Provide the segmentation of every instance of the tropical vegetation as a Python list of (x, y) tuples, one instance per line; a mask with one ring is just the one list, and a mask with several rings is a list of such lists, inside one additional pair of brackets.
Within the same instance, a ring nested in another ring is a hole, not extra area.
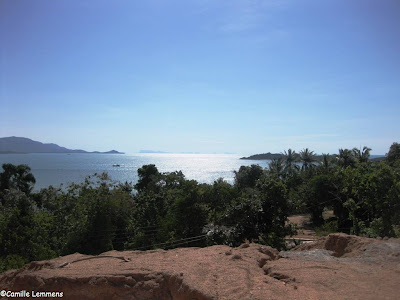
[[(295, 230), (288, 221), (289, 214), (310, 213), (312, 225), (322, 231), (333, 228), (342, 232), (373, 237), (399, 237), (400, 211), (400, 147), (398, 143), (393, 143), (384, 161), (376, 162), (369, 159), (370, 148), (356, 149), (339, 149), (338, 155), (324, 154), (316, 161), (314, 152), (307, 148), (297, 153), (291, 149), (283, 152), (280, 157), (274, 158), (266, 170), (257, 165), (243, 166), (235, 173), (235, 181), (231, 185), (221, 178), (210, 184), (201, 184), (194, 180), (187, 180), (182, 172), (160, 173), (155, 165), (145, 165), (138, 169), (139, 180), (136, 184), (115, 182), (110, 179), (107, 174), (96, 174), (87, 178), (83, 183), (70, 185), (66, 188), (52, 186), (33, 192), (35, 179), (28, 165), (4, 164), (0, 177), (0, 271), (20, 267), (30, 261), (47, 259), (76, 252), (88, 254), (97, 254), (110, 250), (140, 250), (221, 244), (236, 246), (247, 240), (283, 249), (285, 236), (293, 234)], [(323, 219), (323, 212), (327, 209), (333, 210), (334, 216), (328, 220)]]

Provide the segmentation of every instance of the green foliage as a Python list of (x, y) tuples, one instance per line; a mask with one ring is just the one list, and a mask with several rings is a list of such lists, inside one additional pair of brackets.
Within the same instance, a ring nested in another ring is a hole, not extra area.
[(226, 182), (221, 178), (220, 178), (214, 182), (212, 186), (206, 185), (203, 197), (205, 203), (209, 208), (209, 221), (214, 223), (218, 223), (223, 217), (232, 200), (238, 196), (238, 191), (230, 184)]
[(200, 195), (198, 185), (196, 181), (192, 180), (193, 181), (186, 181), (185, 185), (180, 190), (175, 192), (175, 200), (172, 205), (170, 212), (171, 224), (175, 233), (175, 237), (180, 238), (184, 238), (201, 235), (203, 227), (206, 223), (207, 212), (205, 207), (200, 203)]
[[(280, 179), (273, 177), (265, 177), (259, 180), (254, 190), (251, 190), (234, 200), (232, 204), (228, 209), (225, 218), (222, 223), (226, 226), (225, 233), (225, 243), (234, 246), (238, 246), (245, 240), (263, 243), (279, 248), (283, 248), (284, 244), (283, 239), (286, 235), (291, 233), (291, 229), (286, 224), (289, 211), (289, 206), (286, 187)], [(221, 240), (221, 231), (214, 229), (211, 233), (214, 240)]]
[(362, 150), (355, 148), (353, 148), (353, 155), (357, 162), (364, 163), (368, 162), (370, 155), (371, 148), (364, 146)]
[(30, 171), (32, 170), (26, 165), (22, 165), (2, 164), (3, 171), (0, 175), (0, 193), (6, 190), (15, 189), (27, 194), (29, 194), (31, 191), (35, 182), (35, 178)]
[(253, 241), (257, 241), (261, 232), (259, 226), (259, 216), (261, 209), (261, 204), (260, 200), (255, 197), (254, 198), (248, 197), (241, 197), (236, 199), (228, 209), (226, 215), (224, 222), (227, 226), (225, 243), (231, 246), (238, 246), (246, 240)]
[(271, 160), (270, 165), (269, 163), (268, 170), (269, 174), (270, 174), (277, 177), (283, 177), (285, 169), (284, 164), (282, 157), (279, 158)]
[(157, 184), (160, 180), (161, 175), (154, 164), (149, 164), (151, 165), (145, 165), (138, 169), (138, 174), (139, 178), (138, 182), (135, 186), (135, 189), (140, 192), (141, 191), (145, 190), (145, 189), (154, 191), (158, 191), (158, 187)]
[(311, 214), (311, 220), (314, 226), (318, 226), (322, 225), (324, 221), (322, 215), (324, 208), (328, 206), (332, 203), (332, 195), (335, 190), (332, 184), (332, 180), (330, 176), (321, 174), (323, 175), (315, 175), (309, 180), (305, 182), (300, 190), (300, 192), (305, 202), (306, 206), (308, 210)]
[(307, 148), (306, 148), (299, 152), (300, 160), (301, 164), (302, 162), (302, 170), (304, 170), (306, 171), (313, 168), (315, 166), (314, 164), (316, 161), (315, 155), (313, 151), (311, 151)]
[(13, 254), (9, 254), (4, 257), (0, 257), (0, 273), (11, 269), (18, 269), (22, 267), (27, 263), (30, 261), (26, 258), (19, 255)]
[[(190, 244), (184, 242), (189, 238), (203, 235), (203, 228), (207, 222), (207, 216), (210, 210), (204, 202), (204, 192), (197, 182), (192, 180), (186, 180), (181, 172), (174, 172), (161, 174), (157, 171), (153, 169), (152, 173), (158, 175), (152, 178), (151, 185), (157, 188), (145, 188), (138, 191), (134, 198), (135, 208), (132, 225), (134, 234), (128, 248), (134, 248), (146, 249), (161, 245), (166, 249), (176, 244), (178, 240), (180, 245), (200, 246), (205, 244), (205, 235), (203, 239), (194, 241), (190, 240)], [(143, 166), (142, 169), (148, 169), (148, 166)]]
[(319, 167), (318, 169), (320, 173), (330, 173), (335, 166), (336, 164), (336, 158), (328, 154), (322, 154), (322, 157), (319, 163)]
[[(374, 220), (382, 219), (382, 230), (379, 231), (381, 236), (394, 236), (393, 224), (399, 214), (400, 208), (400, 195), (399, 174), (389, 167), (384, 161), (371, 167), (362, 164), (352, 169), (347, 169), (344, 174), (345, 178), (343, 182), (343, 192), (347, 200), (343, 203), (344, 207), (349, 211), (349, 216), (353, 223), (353, 233), (358, 234), (362, 234), (365, 226), (367, 229)], [(372, 225), (376, 227), (377, 221)]]
[(376, 238), (377, 237), (384, 237), (386, 233), (385, 223), (382, 217), (378, 218), (376, 218), (370, 222), (370, 227), (364, 229), (365, 233), (366, 234), (370, 237)]
[(387, 160), (389, 164), (393, 166), (396, 162), (400, 161), (400, 144), (396, 142), (392, 144), (387, 155)]
[[(0, 271), (20, 267), (29, 261), (47, 259), (76, 252), (95, 254), (110, 250), (168, 248), (187, 246), (201, 246), (217, 244), (239, 245), (246, 240), (267, 244), (280, 249), (284, 249), (284, 237), (293, 233), (293, 227), (287, 225), (287, 217), (294, 212), (310, 213), (317, 233), (321, 235), (336, 231), (372, 236), (398, 236), (400, 220), (400, 161), (397, 156), (398, 144), (394, 143), (389, 152), (387, 162), (369, 163), (369, 148), (365, 147), (361, 150), (339, 149), (339, 157), (332, 159), (331, 155), (323, 155), (320, 164), (316, 165), (313, 152), (307, 148), (300, 152), (300, 156), (290, 149), (271, 163), (267, 171), (258, 166), (242, 167), (235, 173), (235, 185), (228, 184), (221, 178), (210, 184), (199, 184), (193, 180), (187, 180), (182, 172), (160, 173), (155, 165), (145, 165), (138, 169), (139, 180), (136, 185), (114, 182), (105, 174), (90, 176), (81, 184), (71, 184), (65, 189), (50, 187), (32, 193), (35, 180), (28, 166), (4, 164), (0, 179)], [(335, 216), (331, 221), (325, 222), (321, 214), (326, 208), (333, 209)], [(302, 163), (302, 169), (298, 168), (297, 159)]]
[(69, 208), (73, 213), (67, 221), (65, 228), (66, 237), (67, 242), (62, 252), (70, 252), (74, 250), (82, 253), (95, 254), (111, 250), (123, 250), (128, 236), (126, 229), (133, 212), (133, 202), (132, 195), (126, 190), (126, 186), (122, 186), (111, 182), (105, 174), (93, 177), (94, 180), (87, 179), (84, 184), (72, 186), (65, 196), (72, 202)]
[(261, 240), (266, 244), (279, 248), (283, 248), (283, 238), (287, 235), (291, 233), (290, 228), (285, 225), (290, 211), (287, 192), (285, 184), (281, 181), (273, 177), (267, 177), (260, 181), (257, 186), (261, 202), (261, 206), (259, 227), (261, 230)]
[(234, 171), (235, 175), (235, 185), (238, 189), (243, 190), (247, 188), (254, 188), (257, 182), (257, 180), (261, 178), (263, 174), (263, 169), (258, 165), (254, 165), (254, 164), (249, 167), (247, 166), (241, 166), (239, 170), (240, 171)]
[(2, 228), (0, 250), (0, 256), (6, 256), (12, 254), (18, 255), (27, 259), (30, 260), (34, 259), (34, 251), (31, 238), (34, 224), (34, 214), (32, 204), (29, 198), (24, 193), (14, 190), (9, 190), (4, 196), (5, 204), (2, 208), (1, 212), (2, 214)]
[(338, 165), (342, 167), (342, 168), (353, 167), (355, 164), (355, 159), (353, 151), (352, 151), (348, 149), (339, 149), (339, 154), (337, 158), (338, 160)]
[(339, 229), (337, 220), (326, 221), (323, 225), (315, 228), (316, 235), (319, 236), (326, 236), (332, 233), (334, 233), (338, 232)]
[(288, 151), (284, 151), (283, 155), (284, 173), (289, 176), (293, 175), (293, 173), (299, 170), (299, 167), (297, 163), (299, 160), (299, 156), (296, 152), (291, 149), (288, 149)]

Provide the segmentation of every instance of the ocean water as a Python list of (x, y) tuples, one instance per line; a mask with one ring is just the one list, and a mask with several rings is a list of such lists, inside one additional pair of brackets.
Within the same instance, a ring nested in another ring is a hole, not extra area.
[[(21, 164), (26, 164), (31, 167), (32, 172), (36, 179), (35, 190), (47, 187), (50, 185), (57, 186), (61, 184), (66, 185), (73, 182), (78, 183), (82, 182), (86, 177), (95, 173), (107, 172), (113, 180), (124, 182), (129, 182), (136, 183), (138, 179), (137, 173), (137, 169), (146, 164), (155, 164), (160, 172), (165, 172), (182, 171), (187, 179), (194, 179), (201, 183), (211, 183), (221, 177), (229, 183), (233, 183), (234, 179), (234, 175), (233, 171), (238, 170), (242, 165), (249, 166), (256, 163), (264, 168), (268, 166), (269, 161), (240, 160), (238, 155), (224, 154), (136, 154), (132, 155), (126, 154), (117, 155), (113, 154), (0, 154), (0, 166), (4, 163)], [(119, 167), (112, 166), (119, 163)]]

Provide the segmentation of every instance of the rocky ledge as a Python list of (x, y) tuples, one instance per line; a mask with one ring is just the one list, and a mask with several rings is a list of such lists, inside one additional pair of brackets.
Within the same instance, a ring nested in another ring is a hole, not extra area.
[(340, 234), (332, 234), (313, 243), (304, 244), (290, 251), (279, 252), (272, 248), (255, 244), (244, 244), (237, 248), (219, 245), (205, 248), (184, 248), (169, 250), (109, 252), (96, 256), (74, 254), (47, 261), (33, 262), (18, 270), (11, 270), (0, 275), (0, 290), (36, 292), (63, 292), (63, 299), (253, 299), (395, 299), (399, 296), (400, 268), (400, 239), (378, 240)]

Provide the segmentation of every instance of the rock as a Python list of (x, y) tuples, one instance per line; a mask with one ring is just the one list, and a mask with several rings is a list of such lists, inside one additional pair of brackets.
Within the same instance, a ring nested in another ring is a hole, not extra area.
[[(145, 299), (176, 300), (191, 299), (204, 300), (219, 299), (223, 300), (232, 299), (338, 299), (398, 299), (398, 282), (400, 282), (400, 239), (391, 239), (387, 241), (350, 236), (342, 234), (334, 234), (294, 250), (281, 253), (270, 247), (250, 243), (246, 246), (236, 248), (232, 251), (230, 247), (220, 245), (204, 248), (180, 248), (166, 251), (162, 250), (143, 251), (107, 252), (93, 259), (88, 255), (74, 254), (47, 261), (30, 263), (19, 270), (11, 270), (0, 275), (0, 290), (25, 291), (62, 291), (65, 299)], [(379, 290), (375, 287), (379, 282)], [(67, 263), (63, 268), (58, 267)], [(122, 257), (127, 259), (116, 259)]]
[(242, 259), (242, 255), (240, 254), (234, 254), (232, 257), (232, 259)]

